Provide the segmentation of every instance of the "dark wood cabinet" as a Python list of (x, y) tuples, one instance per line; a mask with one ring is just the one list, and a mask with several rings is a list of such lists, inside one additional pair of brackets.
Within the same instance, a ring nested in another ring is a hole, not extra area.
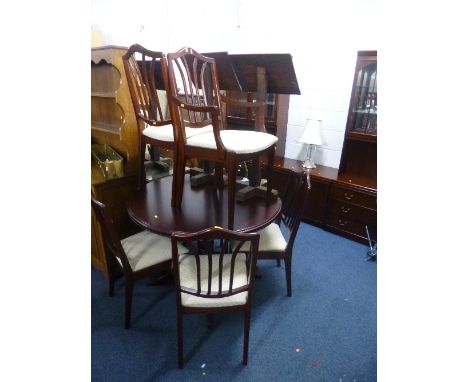
[[(303, 221), (326, 229), (345, 237), (368, 244), (366, 226), (373, 241), (377, 241), (377, 51), (362, 51), (358, 54), (343, 146), (339, 169), (318, 165), (316, 169), (309, 170), (312, 183), (312, 187), (302, 217)], [(281, 191), (285, 185), (290, 171), (303, 172), (302, 161), (284, 158), (277, 154), (274, 167), (273, 188)]]
[(328, 205), (326, 220), (326, 227), (342, 235), (367, 243), (366, 226), (367, 226), (372, 240), (377, 240), (377, 51), (360, 51), (358, 54), (349, 108), (342, 153), (337, 180), (333, 186)]
[(328, 205), (328, 210), (326, 222), (327, 228), (356, 240), (366, 242), (366, 225), (368, 228), (371, 239), (375, 240), (377, 236), (377, 212), (376, 191), (370, 190), (364, 190), (363, 188), (348, 185), (335, 182), (332, 188)]
[[(337, 177), (338, 170), (334, 168), (319, 165), (314, 169), (308, 170), (310, 175), (311, 183), (311, 188), (302, 217), (302, 220), (320, 227), (324, 227), (328, 200), (333, 184)], [(302, 166), (302, 161), (281, 157), (276, 157), (273, 172), (272, 187), (281, 193), (286, 185), (291, 171), (301, 174), (304, 170)]]

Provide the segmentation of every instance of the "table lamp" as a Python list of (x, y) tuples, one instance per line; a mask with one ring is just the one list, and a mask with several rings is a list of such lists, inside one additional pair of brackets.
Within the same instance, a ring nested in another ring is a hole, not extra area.
[(303, 167), (307, 169), (311, 169), (316, 168), (314, 161), (314, 157), (317, 145), (322, 145), (326, 143), (323, 137), (322, 130), (322, 120), (311, 119), (307, 119), (305, 128), (298, 142), (307, 144), (307, 155), (305, 160), (303, 163)]

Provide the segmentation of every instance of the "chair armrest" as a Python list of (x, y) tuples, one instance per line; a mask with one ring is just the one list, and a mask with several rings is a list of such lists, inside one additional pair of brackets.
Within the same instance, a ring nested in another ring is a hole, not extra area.
[[(221, 113), (219, 107), (215, 105), (205, 106), (198, 106), (187, 104), (183, 102), (175, 96), (171, 96), (171, 99), (175, 106), (185, 110), (196, 112), (205, 113), (211, 113), (211, 123), (213, 127), (213, 132), (216, 144), (218, 156), (220, 158), (224, 157), (225, 147), (220, 136), (220, 117)], [(178, 135), (182, 138), (184, 142), (186, 141), (184, 128), (180, 130)]]

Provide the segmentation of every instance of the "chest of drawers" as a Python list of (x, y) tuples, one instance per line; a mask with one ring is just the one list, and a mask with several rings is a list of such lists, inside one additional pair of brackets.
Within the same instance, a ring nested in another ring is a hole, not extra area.
[(367, 225), (372, 241), (377, 240), (377, 196), (375, 191), (365, 189), (336, 182), (333, 184), (328, 205), (326, 220), (326, 227), (335, 232), (348, 237), (362, 241), (367, 240), (365, 225)]

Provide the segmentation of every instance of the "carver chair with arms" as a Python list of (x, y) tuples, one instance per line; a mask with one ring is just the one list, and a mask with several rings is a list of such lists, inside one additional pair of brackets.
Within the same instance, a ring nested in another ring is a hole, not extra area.
[[(271, 192), (271, 177), (277, 137), (265, 132), (264, 121), (257, 119), (256, 126), (257, 131), (231, 130), (226, 129), (225, 119), (222, 113), (223, 107), (223, 102), (242, 107), (255, 108), (263, 111), (257, 113), (258, 118), (264, 119), (263, 109), (265, 105), (261, 102), (241, 102), (220, 95), (215, 59), (203, 56), (191, 48), (186, 47), (175, 53), (167, 54), (170, 101), (173, 116), (178, 132), (177, 162), (174, 168), (174, 174), (177, 191), (173, 196), (177, 199), (175, 206), (180, 206), (182, 201), (184, 172), (184, 165), (187, 158), (196, 158), (215, 162), (215, 170), (217, 183), (219, 188), (224, 187), (222, 169), (225, 168), (228, 180), (228, 228), (233, 229), (235, 202), (236, 180), (236, 168), (238, 163), (249, 160), (257, 160), (264, 154), (268, 155), (267, 172), (267, 202)], [(186, 128), (199, 129), (210, 129), (210, 131), (190, 137), (186, 133)]]
[[(120, 240), (114, 228), (111, 216), (105, 205), (91, 196), (91, 204), (98, 222), (101, 229), (104, 244), (109, 281), (109, 295), (114, 296), (114, 283), (119, 276), (123, 274), (125, 285), (125, 306), (124, 326), (127, 330), (130, 326), (133, 291), (135, 281), (150, 275), (157, 275), (165, 271), (171, 271), (171, 239), (147, 231), (143, 231)], [(180, 245), (179, 250), (185, 249)]]
[[(183, 369), (184, 361), (183, 332), (183, 316), (187, 314), (207, 314), (209, 319), (213, 313), (244, 312), (243, 364), (247, 366), (252, 295), (259, 238), (259, 234), (247, 233), (241, 233), (217, 227), (213, 227), (194, 233), (176, 232), (172, 233), (172, 250), (173, 272), (175, 281), (177, 310), (178, 353), (178, 367)], [(184, 251), (180, 250), (181, 242), (187, 247)], [(237, 241), (237, 246), (230, 246), (233, 240)]]

